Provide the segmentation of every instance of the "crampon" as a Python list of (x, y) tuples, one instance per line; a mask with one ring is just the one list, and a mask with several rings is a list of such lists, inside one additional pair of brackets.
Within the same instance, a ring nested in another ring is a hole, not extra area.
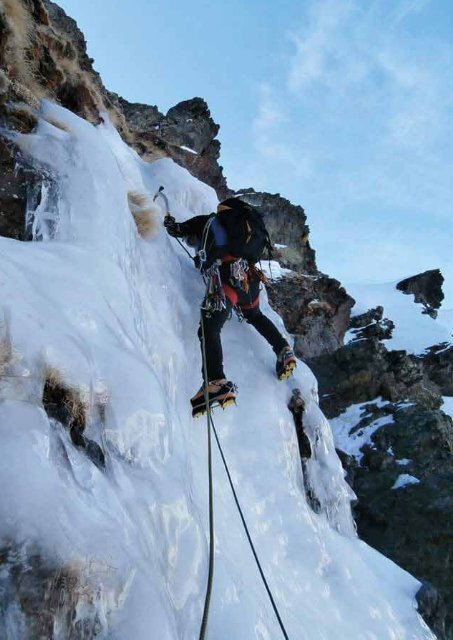
[(236, 387), (233, 382), (223, 379), (209, 382), (208, 387), (208, 403), (206, 403), (204, 384), (199, 390), (191, 399), (192, 411), (192, 417), (197, 418), (207, 413), (208, 408), (220, 407), (224, 409), (229, 406), (236, 403)]
[(276, 373), (279, 380), (283, 380), (289, 378), (292, 374), (297, 365), (295, 356), (291, 348), (287, 346), (280, 352), (277, 358), (276, 367)]

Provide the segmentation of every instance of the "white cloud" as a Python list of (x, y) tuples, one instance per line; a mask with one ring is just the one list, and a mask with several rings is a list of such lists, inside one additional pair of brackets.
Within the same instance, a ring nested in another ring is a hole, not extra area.
[(261, 158), (280, 163), (290, 167), (296, 176), (309, 176), (311, 171), (311, 164), (300, 148), (296, 152), (284, 140), (280, 140), (280, 132), (282, 128), (292, 127), (287, 114), (274, 89), (267, 83), (262, 83), (259, 88), (258, 95), (258, 109), (257, 114), (252, 124), (252, 130), (254, 134), (254, 145)]
[(342, 77), (361, 75), (361, 65), (351, 59), (347, 60), (344, 56), (344, 50), (340, 45), (339, 38), (347, 25), (357, 12), (357, 8), (353, 0), (324, 0), (323, 2), (311, 3), (306, 27), (298, 32), (289, 32), (289, 38), (295, 46), (296, 51), (291, 62), (287, 81), (288, 91), (297, 93), (310, 83), (318, 81), (328, 84), (332, 73), (341, 68)]
[(258, 112), (253, 123), (253, 128), (259, 133), (263, 131), (265, 132), (279, 124), (284, 123), (287, 119), (284, 114), (281, 107), (279, 107), (273, 97), (273, 91), (271, 87), (268, 83), (262, 83), (259, 88), (259, 93), (260, 99), (258, 108)]
[(396, 6), (395, 13), (395, 23), (399, 22), (407, 18), (411, 14), (420, 12), (429, 4), (430, 0), (403, 0)]
[[(304, 5), (306, 11), (299, 25), (292, 25), (288, 40), (291, 50), (280, 78), (260, 88), (258, 111), (253, 128), (257, 164), (267, 175), (267, 179), (309, 210), (309, 220), (317, 235), (325, 234), (324, 246), (335, 247), (338, 220), (367, 248), (349, 265), (357, 271), (359, 262), (369, 256), (375, 243), (375, 272), (394, 271), (414, 259), (413, 269), (407, 264), (404, 272), (416, 271), (428, 259), (436, 259), (436, 246), (427, 247), (430, 237), (440, 238), (453, 233), (453, 184), (450, 167), (453, 150), (453, 45), (427, 28), (423, 12), (431, 7), (429, 0), (376, 0), (370, 3), (359, 0), (312, 0)], [(376, 211), (381, 211), (380, 223), (399, 230), (397, 234), (389, 233), (385, 241), (373, 235)], [(435, 266), (447, 264), (446, 256), (440, 256)], [(368, 276), (373, 265), (369, 263), (366, 269)]]

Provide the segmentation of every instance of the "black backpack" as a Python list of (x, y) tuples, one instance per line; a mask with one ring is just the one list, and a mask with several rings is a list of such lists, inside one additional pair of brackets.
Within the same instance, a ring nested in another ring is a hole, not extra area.
[(232, 256), (239, 258), (244, 258), (253, 264), (257, 262), (262, 258), (263, 253), (267, 248), (269, 258), (271, 254), (272, 247), (269, 235), (263, 220), (263, 216), (256, 208), (237, 198), (229, 198), (221, 203), (221, 205), (229, 208), (218, 212), (215, 216), (225, 230), (227, 236), (228, 250)]

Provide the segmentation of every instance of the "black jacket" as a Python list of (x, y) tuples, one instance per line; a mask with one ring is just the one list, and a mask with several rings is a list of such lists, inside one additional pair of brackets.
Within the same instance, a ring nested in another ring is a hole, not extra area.
[(187, 244), (197, 249), (200, 249), (204, 229), (208, 220), (213, 214), (207, 215), (199, 215), (189, 219), (179, 224), (180, 231), (178, 235), (183, 238)]

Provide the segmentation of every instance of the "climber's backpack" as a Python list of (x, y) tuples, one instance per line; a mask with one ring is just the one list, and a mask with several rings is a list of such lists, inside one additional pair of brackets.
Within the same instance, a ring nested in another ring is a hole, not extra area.
[[(270, 238), (261, 214), (256, 208), (237, 198), (229, 198), (220, 204), (226, 208), (215, 214), (208, 222), (205, 229), (203, 246), (214, 244), (218, 247), (226, 247), (228, 254), (237, 258), (244, 258), (253, 264), (261, 259), (266, 248), (270, 256), (272, 248)], [(212, 240), (208, 241), (208, 234), (212, 236)]]

